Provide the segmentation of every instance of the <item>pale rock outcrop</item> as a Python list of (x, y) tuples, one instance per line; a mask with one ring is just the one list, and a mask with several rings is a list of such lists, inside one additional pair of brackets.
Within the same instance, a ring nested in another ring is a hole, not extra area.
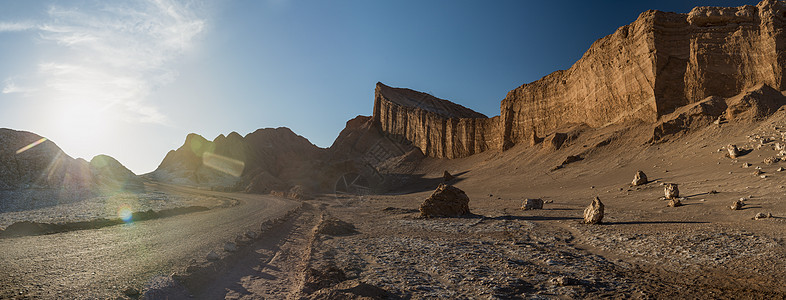
[(669, 183), (664, 186), (664, 190), (665, 198), (668, 199), (672, 199), (679, 198), (679, 190), (678, 185), (679, 184)]
[(584, 224), (601, 224), (604, 215), (605, 206), (598, 197), (594, 197), (593, 201), (584, 211)]
[(637, 171), (631, 184), (631, 185), (636, 186), (643, 185), (649, 182), (647, 177), (645, 173), (644, 172), (639, 170), (640, 171)]

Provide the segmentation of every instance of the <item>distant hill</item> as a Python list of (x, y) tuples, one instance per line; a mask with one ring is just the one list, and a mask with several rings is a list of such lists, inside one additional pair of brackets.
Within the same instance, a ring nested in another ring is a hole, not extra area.
[(0, 210), (11, 210), (45, 206), (57, 203), (77, 200), (104, 193), (122, 191), (138, 192), (144, 188), (141, 179), (114, 159), (105, 155), (99, 155), (88, 162), (83, 159), (74, 159), (61, 150), (54, 142), (31, 132), (0, 128)]

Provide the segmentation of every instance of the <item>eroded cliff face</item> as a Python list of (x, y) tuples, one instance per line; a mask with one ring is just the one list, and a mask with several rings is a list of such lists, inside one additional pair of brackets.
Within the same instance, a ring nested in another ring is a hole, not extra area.
[(451, 158), (468, 156), (488, 149), (497, 148), (496, 144), (498, 127), (498, 118), (488, 118), (484, 115), (462, 106), (427, 94), (408, 89), (389, 87), (381, 83), (377, 83), (375, 93), (373, 122), (392, 138), (408, 142), (417, 147), (427, 156)]
[(532, 132), (550, 132), (568, 123), (584, 123), (591, 127), (599, 127), (627, 120), (638, 120), (650, 123), (682, 106), (697, 102), (710, 96), (731, 97), (763, 83), (778, 90), (784, 90), (784, 37), (783, 30), (786, 5), (780, 1), (763, 1), (756, 6), (745, 6), (732, 8), (698, 7), (686, 14), (649, 11), (642, 13), (636, 21), (595, 42), (580, 60), (567, 70), (555, 72), (539, 80), (512, 90), (501, 103), (504, 148), (520, 143)]
[(374, 119), (387, 134), (407, 140), (429, 156), (453, 158), (467, 156), (490, 149), (507, 149), (517, 144), (529, 144), (562, 128), (576, 124), (583, 124), (595, 128), (627, 121), (635, 121), (652, 124), (681, 107), (695, 103), (712, 96), (729, 98), (761, 85), (769, 86), (779, 91), (786, 89), (784, 78), (786, 38), (783, 31), (786, 19), (786, 2), (766, 0), (757, 5), (728, 8), (716, 7), (697, 7), (687, 14), (652, 11), (643, 12), (636, 21), (595, 42), (570, 69), (557, 71), (529, 84), (525, 84), (509, 92), (501, 104), (500, 117), (489, 118), (460, 109), (443, 109), (449, 102), (406, 89), (394, 89), (378, 83), (375, 95)]

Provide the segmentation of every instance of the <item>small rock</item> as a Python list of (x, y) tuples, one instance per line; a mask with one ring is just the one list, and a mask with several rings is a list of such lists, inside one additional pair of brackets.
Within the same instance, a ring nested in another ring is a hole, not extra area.
[(600, 224), (604, 216), (604, 205), (598, 197), (594, 197), (593, 201), (584, 211), (584, 224)]
[(763, 174), (763, 171), (759, 170), (757, 170), (753, 172), (754, 177), (755, 176), (758, 176)]
[(674, 199), (679, 197), (679, 193), (678, 184), (668, 183), (670, 184), (666, 184), (664, 190), (666, 200), (667, 199)]
[(767, 177), (767, 175), (760, 175), (759, 177), (763, 179), (766, 179)]
[(208, 254), (207, 253), (206, 259), (210, 261), (214, 261), (220, 259), (220, 257), (216, 252), (211, 250)]
[(735, 201), (731, 206), (730, 205), (731, 210), (741, 210), (742, 208), (745, 204), (742, 199)]
[(542, 199), (538, 198), (534, 198), (532, 199), (528, 198), (524, 200), (522, 204), (521, 209), (526, 210), (542, 209), (543, 207), (544, 202)]
[(226, 242), (224, 246), (224, 250), (228, 252), (233, 252), (237, 251), (237, 247), (235, 243), (231, 242)]
[(763, 163), (767, 165), (771, 165), (778, 162), (779, 160), (779, 158), (775, 157), (768, 157), (763, 160)]
[(746, 162), (747, 163), (743, 163), (742, 166), (743, 168), (747, 168), (751, 167), (751, 164)]
[(727, 147), (728, 153), (730, 158), (736, 158), (738, 157), (740, 153), (736, 145), (732, 144), (728, 144)]
[(243, 234), (250, 239), (256, 239), (258, 235), (257, 234), (256, 232), (248, 230)]
[(754, 217), (754, 220), (759, 220), (761, 219), (768, 218), (768, 216), (761, 212), (757, 213)]
[(648, 179), (645, 173), (644, 172), (639, 170), (640, 171), (637, 171), (631, 184), (634, 186), (642, 185), (648, 183)]
[(579, 283), (580, 282), (576, 279), (569, 277), (563, 276), (559, 276), (551, 279), (551, 283), (557, 286), (567, 286), (578, 285)]
[(669, 207), (677, 207), (682, 206), (682, 204), (680, 200), (680, 198), (673, 198), (675, 199), (671, 199), (667, 205)]
[(780, 167), (775, 171), (780, 172), (784, 171), (784, 168), (782, 167)]

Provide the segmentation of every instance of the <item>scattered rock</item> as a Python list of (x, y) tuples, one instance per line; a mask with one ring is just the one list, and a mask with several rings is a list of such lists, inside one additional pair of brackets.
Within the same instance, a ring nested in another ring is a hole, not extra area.
[(448, 182), (454, 179), (455, 179), (455, 177), (449, 173), (449, 172), (445, 170), (443, 174), (443, 182)]
[(604, 216), (604, 205), (598, 197), (594, 197), (593, 201), (584, 211), (584, 224), (600, 224)]
[(740, 152), (737, 147), (737, 146), (733, 144), (728, 144), (727, 147), (728, 153), (730, 158), (737, 158), (739, 155), (740, 157)]
[(469, 199), (465, 192), (455, 187), (444, 184), (440, 184), (432, 195), (423, 202), (419, 208), (421, 215), (425, 217), (438, 216), (460, 216), (470, 214), (468, 205)]
[(756, 214), (753, 219), (756, 220), (764, 219), (766, 218), (770, 218), (772, 217), (771, 213), (765, 214), (761, 212), (760, 212)]
[(784, 168), (782, 167), (780, 167), (775, 171), (780, 172), (784, 171)]
[(758, 176), (764, 174), (764, 172), (758, 169), (757, 170), (753, 172), (754, 177), (755, 176)]
[(778, 162), (780, 159), (776, 157), (768, 157), (763, 160), (763, 163), (767, 165), (771, 165)]
[(312, 197), (308, 191), (307, 192), (306, 188), (300, 185), (296, 185), (292, 187), (291, 187), (287, 193), (286, 197), (291, 199), (298, 200), (308, 200), (312, 199)]
[(664, 188), (665, 198), (668, 199), (674, 199), (679, 197), (679, 193), (678, 184), (669, 183), (667, 184), (666, 184)]
[(245, 236), (250, 239), (256, 239), (258, 236), (256, 232), (254, 231), (249, 230), (244, 233)]
[(331, 217), (326, 219), (322, 221), (318, 227), (317, 232), (321, 234), (335, 236), (350, 235), (356, 233), (356, 229), (354, 225), (336, 218)]
[(231, 242), (226, 242), (223, 248), (223, 249), (228, 252), (233, 252), (237, 251), (237, 247), (235, 243)]
[(648, 183), (648, 179), (645, 173), (644, 172), (639, 170), (640, 171), (637, 171), (631, 184), (634, 186), (642, 185)]
[(743, 163), (742, 167), (744, 168), (748, 168), (752, 166), (751, 165), (750, 163)]
[(739, 199), (730, 206), (731, 210), (741, 210), (742, 208), (745, 204), (743, 199)]
[(521, 209), (526, 210), (542, 209), (543, 207), (544, 202), (542, 199), (538, 198), (534, 198), (532, 199), (528, 198), (523, 201)]
[(682, 206), (682, 204), (680, 198), (673, 198), (675, 199), (671, 199), (667, 205), (669, 207), (677, 207)]
[(574, 278), (563, 276), (559, 276), (557, 277), (551, 278), (551, 283), (557, 286), (566, 286), (579, 285), (580, 281)]
[(220, 257), (216, 252), (211, 250), (208, 254), (207, 253), (206, 259), (210, 261), (214, 261), (220, 259)]

